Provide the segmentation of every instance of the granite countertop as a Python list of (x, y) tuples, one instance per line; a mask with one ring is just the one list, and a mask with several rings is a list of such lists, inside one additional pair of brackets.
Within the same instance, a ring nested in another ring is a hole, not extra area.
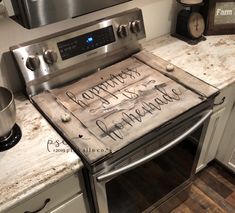
[(231, 84), (235, 82), (235, 35), (206, 36), (206, 41), (202, 41), (196, 45), (190, 45), (185, 42), (178, 39), (169, 35), (165, 35), (156, 39), (146, 42), (143, 45), (145, 50), (147, 50), (156, 55), (168, 61), (193, 75), (206, 82), (218, 88), (218, 89), (222, 89)]
[[(62, 179), (79, 170), (83, 166), (80, 159), (63, 140), (60, 136), (25, 97), (22, 95), (16, 95), (15, 97), (17, 112), (17, 124), (21, 127), (22, 133), (22, 137), (19, 143), (11, 149), (4, 152), (0, 152), (0, 212), (4, 211), (14, 205), (42, 189)], [(58, 145), (59, 143), (59, 147), (55, 147)]]

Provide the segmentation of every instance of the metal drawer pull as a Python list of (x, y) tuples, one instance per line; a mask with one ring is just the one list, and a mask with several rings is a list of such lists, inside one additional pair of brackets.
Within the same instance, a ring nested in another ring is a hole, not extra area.
[(218, 103), (214, 103), (214, 106), (218, 106), (223, 104), (225, 101), (226, 97), (223, 97), (221, 101)]
[(187, 137), (199, 127), (205, 120), (209, 118), (213, 111), (211, 110), (207, 111), (206, 111), (205, 115), (195, 124), (186, 131), (184, 133), (173, 140), (165, 146), (146, 156), (132, 163), (118, 169), (99, 176), (97, 179), (98, 182), (102, 182), (113, 178), (114, 177), (124, 173), (133, 169), (144, 164), (145, 163), (155, 158), (163, 153), (176, 145), (180, 142)]
[(26, 211), (23, 213), (37, 213), (44, 209), (46, 206), (51, 200), (50, 198), (47, 198), (44, 203), (42, 207), (35, 211)]

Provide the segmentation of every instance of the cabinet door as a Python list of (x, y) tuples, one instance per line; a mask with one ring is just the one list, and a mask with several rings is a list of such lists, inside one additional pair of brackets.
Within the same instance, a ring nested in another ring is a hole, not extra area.
[(220, 95), (215, 99), (215, 106), (213, 110), (214, 112), (212, 116), (211, 117), (205, 137), (198, 163), (196, 171), (197, 172), (204, 168), (208, 163), (214, 159), (215, 159), (220, 143), (223, 143), (222, 137), (228, 120), (232, 109), (234, 98), (234, 89), (233, 85), (228, 86), (228, 87), (221, 91)]
[(218, 160), (234, 172), (235, 172), (235, 101), (231, 112), (230, 117), (226, 126), (226, 128), (223, 135), (221, 144), (220, 145), (216, 158)]
[(78, 195), (72, 199), (68, 201), (54, 210), (50, 212), (53, 213), (87, 213), (84, 201), (83, 194), (79, 194), (81, 195)]
[(213, 113), (213, 114), (210, 119), (210, 120), (206, 134), (202, 148), (201, 152), (196, 171), (198, 172), (199, 171), (204, 168), (207, 164), (208, 163), (215, 158), (216, 152), (222, 136), (224, 129), (226, 121), (224, 121), (224, 117), (225, 109), (224, 107), (217, 112)]

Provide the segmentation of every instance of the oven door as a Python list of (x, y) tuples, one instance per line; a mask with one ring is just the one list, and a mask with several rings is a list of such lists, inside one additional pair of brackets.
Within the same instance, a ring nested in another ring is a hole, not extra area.
[[(202, 141), (203, 141), (209, 118), (213, 111), (209, 110), (193, 117), (174, 128), (172, 128), (164, 135), (146, 143), (146, 146), (140, 148), (132, 152), (127, 156), (120, 159), (116, 162), (97, 175), (93, 176), (94, 189), (93, 194), (96, 207), (96, 212), (105, 213), (129, 213), (150, 212), (154, 209), (159, 208), (163, 205), (167, 206), (167, 201), (184, 191), (186, 187), (190, 185), (193, 175), (194, 175)], [(175, 203), (172, 200), (168, 203)]]

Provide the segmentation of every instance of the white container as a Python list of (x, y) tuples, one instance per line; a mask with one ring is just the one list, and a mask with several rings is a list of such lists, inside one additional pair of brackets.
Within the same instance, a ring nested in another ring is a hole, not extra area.
[(178, 0), (180, 3), (188, 5), (193, 5), (198, 4), (203, 2), (203, 0)]

